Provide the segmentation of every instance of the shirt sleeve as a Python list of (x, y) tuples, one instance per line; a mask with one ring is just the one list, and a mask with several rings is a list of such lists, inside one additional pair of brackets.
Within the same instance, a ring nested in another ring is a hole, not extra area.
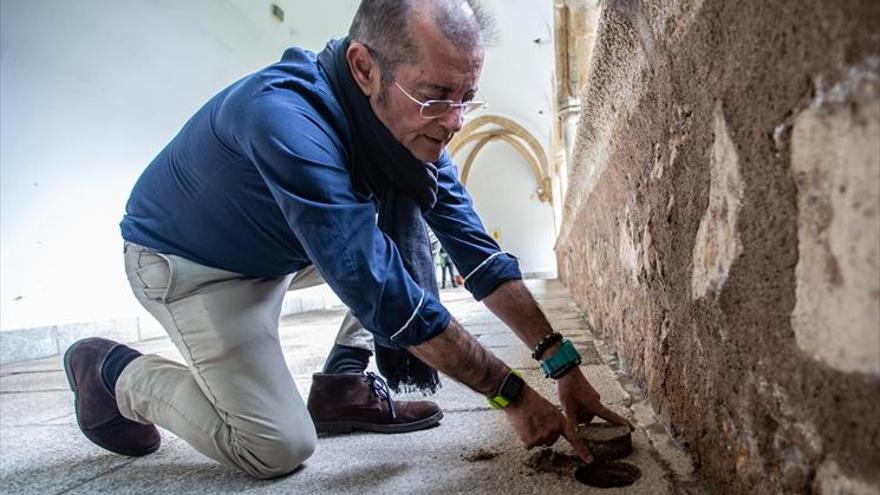
[(344, 152), (332, 128), (307, 104), (274, 96), (259, 97), (243, 111), (235, 127), (235, 139), (245, 156), (255, 165), (287, 221), (293, 234), (324, 279), (366, 329), (372, 333), (379, 344), (397, 348), (420, 344), (445, 330), (451, 317), (435, 296), (418, 285), (406, 270), (396, 246), (376, 225), (376, 208), (372, 201), (353, 190)]
[(426, 217), (427, 222), (438, 238), (445, 250), (451, 257), (459, 273), (464, 276), (465, 288), (471, 292), (475, 299), (480, 300), (490, 294), (504, 281), (522, 279), (517, 259), (513, 255), (503, 252), (495, 241), (486, 232), (479, 217), (473, 208), (472, 199), (458, 178), (458, 169), (446, 152), (438, 162), (438, 201), (434, 208)]

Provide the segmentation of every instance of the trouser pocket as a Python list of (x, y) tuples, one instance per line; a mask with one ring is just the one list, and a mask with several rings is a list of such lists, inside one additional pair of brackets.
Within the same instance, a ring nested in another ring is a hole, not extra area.
[(173, 272), (170, 261), (166, 256), (156, 252), (140, 249), (133, 252), (134, 262), (133, 271), (135, 276), (140, 283), (143, 296), (147, 299), (164, 303), (169, 297), (173, 283)]

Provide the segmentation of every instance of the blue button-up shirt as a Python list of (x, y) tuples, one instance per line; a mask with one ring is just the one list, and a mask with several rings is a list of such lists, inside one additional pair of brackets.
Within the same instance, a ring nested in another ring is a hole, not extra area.
[[(237, 81), (207, 102), (148, 166), (133, 188), (121, 226), (123, 239), (203, 264), (251, 276), (283, 276), (314, 264), (329, 285), (379, 343), (396, 346), (418, 345), (445, 330), (451, 316), (435, 296), (418, 285), (407, 272), (395, 245), (376, 225), (376, 198), (351, 181), (348, 144), (351, 129), (313, 52), (291, 47), (279, 62)], [(437, 163), (439, 188), (437, 205), (423, 217), (465, 278), (465, 286), (479, 301), (504, 281), (522, 277), (515, 258), (505, 253), (485, 231), (450, 157), (445, 152)]]

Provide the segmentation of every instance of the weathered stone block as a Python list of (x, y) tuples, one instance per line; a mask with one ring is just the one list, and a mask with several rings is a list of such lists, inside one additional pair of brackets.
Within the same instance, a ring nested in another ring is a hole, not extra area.
[(693, 249), (693, 268), (691, 280), (692, 299), (697, 299), (709, 296), (718, 297), (727, 280), (732, 264), (742, 251), (737, 224), (744, 188), (739, 165), (739, 160), (735, 146), (731, 139), (721, 106), (717, 104), (713, 118), (714, 143), (711, 151), (710, 168), (710, 183), (709, 204), (701, 221)]
[(136, 318), (129, 318), (127, 319), (119, 319), (63, 325), (57, 327), (58, 348), (61, 353), (65, 352), (69, 346), (78, 340), (89, 337), (98, 336), (119, 342), (126, 343), (130, 343), (138, 341), (139, 336), (138, 331), (138, 322)]
[(792, 314), (792, 325), (800, 348), (824, 363), (842, 371), (880, 374), (880, 73), (876, 63), (873, 68), (856, 68), (827, 94), (820, 93), (813, 104), (796, 118), (792, 134), (792, 167), (798, 186), (798, 241), (799, 257), (796, 272), (796, 305)]
[(15, 330), (0, 332), (0, 363), (7, 363), (57, 354), (58, 348), (56, 338), (56, 327), (52, 326)]

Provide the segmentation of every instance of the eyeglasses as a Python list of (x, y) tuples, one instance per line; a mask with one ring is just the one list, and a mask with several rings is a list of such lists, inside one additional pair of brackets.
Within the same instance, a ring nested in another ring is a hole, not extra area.
[[(476, 110), (487, 107), (486, 99), (465, 101), (459, 103), (452, 100), (444, 99), (433, 99), (425, 101), (420, 101), (408, 92), (395, 80), (395, 85), (399, 88), (401, 92), (414, 102), (420, 106), (420, 116), (425, 119), (435, 119), (441, 117), (451, 110), (460, 110), (462, 115), (466, 115)], [(478, 91), (481, 97), (483, 95)]]
[[(421, 101), (413, 96), (395, 80), (395, 85), (411, 100), (420, 106), (420, 116), (425, 119), (435, 119), (441, 117), (451, 110), (455, 109), (460, 110), (463, 117), (476, 110), (488, 107), (486, 99), (478, 89), (477, 92), (481, 98), (480, 100), (474, 100), (459, 102), (446, 99), (432, 99), (425, 101)], [(365, 43), (361, 42), (371, 55), (377, 62), (382, 70), (389, 64), (383, 55)]]

